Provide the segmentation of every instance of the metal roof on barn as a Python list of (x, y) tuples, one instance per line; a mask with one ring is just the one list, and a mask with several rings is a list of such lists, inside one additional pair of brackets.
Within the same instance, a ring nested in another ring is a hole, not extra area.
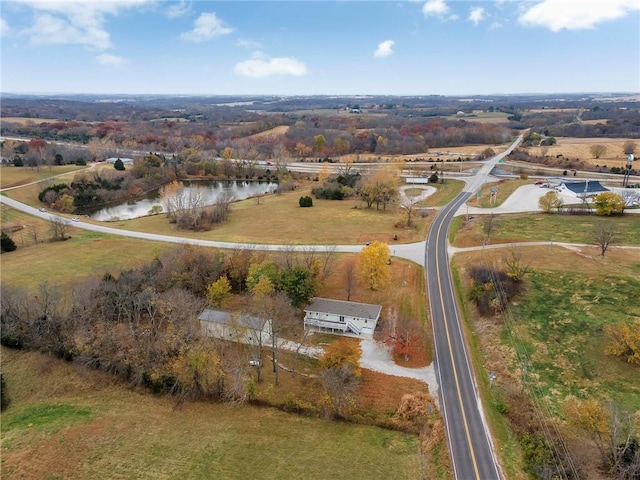
[(324, 313), (377, 320), (381, 312), (382, 306), (378, 305), (360, 303), (340, 300), (337, 300), (314, 297), (309, 305), (305, 308), (305, 312), (317, 312)]

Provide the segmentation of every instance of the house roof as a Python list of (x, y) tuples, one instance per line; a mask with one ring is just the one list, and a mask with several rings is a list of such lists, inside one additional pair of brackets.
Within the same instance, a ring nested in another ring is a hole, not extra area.
[(340, 300), (337, 300), (314, 297), (304, 312), (317, 312), (371, 319), (378, 319), (381, 312), (382, 306), (378, 305), (360, 303)]
[(265, 320), (261, 318), (244, 313), (234, 317), (229, 311), (220, 310), (207, 308), (202, 312), (197, 320), (234, 326), (247, 327), (256, 330), (262, 330), (265, 324)]
[(564, 182), (565, 187), (569, 190), (576, 194), (591, 193), (597, 193), (609, 191), (606, 187), (602, 186), (599, 181), (588, 181), (586, 182)]

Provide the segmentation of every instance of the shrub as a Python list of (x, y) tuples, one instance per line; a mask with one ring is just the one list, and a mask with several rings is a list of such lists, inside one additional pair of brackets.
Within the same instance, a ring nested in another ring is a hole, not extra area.
[(15, 167), (23, 167), (24, 165), (24, 163), (22, 159), (19, 155), (15, 155), (14, 157), (13, 164)]
[(114, 163), (114, 168), (119, 171), (123, 171), (125, 170), (125, 166), (121, 159), (119, 157)]
[(437, 183), (439, 178), (437, 173), (435, 171), (429, 178), (429, 183)]
[(3, 232), (2, 233), (0, 237), (0, 243), (1, 251), (2, 253), (16, 251), (17, 247), (15, 243), (11, 238), (10, 236)]
[(313, 201), (311, 197), (309, 196), (302, 196), (301, 198), (300, 196), (299, 203), (300, 207), (306, 208), (307, 207), (312, 207), (313, 205)]
[(80, 157), (75, 160), (75, 165), (80, 166), (85, 166), (87, 164), (85, 160), (81, 157)]

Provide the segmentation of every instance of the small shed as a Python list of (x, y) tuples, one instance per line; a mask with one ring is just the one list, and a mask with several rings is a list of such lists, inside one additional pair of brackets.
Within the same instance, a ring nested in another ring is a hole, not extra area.
[(382, 306), (355, 302), (314, 297), (305, 310), (304, 329), (328, 333), (353, 335), (368, 339), (372, 338), (382, 310)]
[(271, 323), (265, 319), (250, 315), (245, 313), (233, 314), (229, 311), (207, 308), (198, 317), (203, 334), (211, 337), (244, 343), (253, 344), (265, 344), (271, 340)]

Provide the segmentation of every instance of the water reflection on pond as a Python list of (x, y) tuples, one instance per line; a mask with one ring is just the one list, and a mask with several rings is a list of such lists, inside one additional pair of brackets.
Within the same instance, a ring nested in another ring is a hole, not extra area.
[[(218, 197), (222, 192), (230, 192), (236, 201), (275, 191), (277, 184), (269, 182), (245, 181), (195, 181), (193, 182), (184, 182), (185, 188), (193, 195), (202, 195), (204, 205), (210, 205), (215, 204)], [(113, 205), (98, 210), (88, 215), (93, 219), (99, 221), (110, 221), (134, 219), (155, 213), (162, 212), (164, 208), (159, 197), (159, 191), (155, 191), (143, 198), (130, 202), (125, 202), (118, 205)]]

